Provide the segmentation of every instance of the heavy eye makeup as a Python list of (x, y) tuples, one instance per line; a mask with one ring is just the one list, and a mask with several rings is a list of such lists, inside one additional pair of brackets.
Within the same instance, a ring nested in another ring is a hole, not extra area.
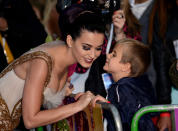
[(101, 51), (102, 50), (102, 46), (100, 46), (96, 48), (97, 51)]
[[(83, 44), (82, 47), (84, 50), (90, 50), (91, 49), (91, 45), (85, 44)], [(97, 51), (101, 51), (102, 50), (102, 46), (100, 46), (96, 48)]]
[(82, 45), (82, 48), (85, 50), (90, 50), (92, 48), (88, 45)]

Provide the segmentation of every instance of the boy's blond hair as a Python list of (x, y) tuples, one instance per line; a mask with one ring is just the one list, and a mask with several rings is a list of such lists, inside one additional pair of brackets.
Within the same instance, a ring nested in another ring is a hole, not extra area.
[(127, 38), (125, 38), (120, 40), (116, 43), (122, 45), (123, 49), (121, 61), (119, 62), (124, 63), (130, 63), (131, 65), (131, 71), (130, 76), (132, 77), (136, 77), (141, 75), (145, 72), (146, 72), (147, 69), (150, 63), (151, 58), (151, 54), (150, 49), (147, 45), (143, 44), (143, 43), (133, 39)]

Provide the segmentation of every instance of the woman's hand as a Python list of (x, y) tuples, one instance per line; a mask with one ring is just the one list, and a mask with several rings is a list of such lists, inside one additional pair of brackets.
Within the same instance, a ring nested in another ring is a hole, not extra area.
[(109, 103), (111, 103), (103, 97), (99, 95), (98, 95), (94, 97), (91, 102), (93, 107), (95, 107), (96, 102), (99, 101)]
[(89, 106), (88, 105), (95, 96), (89, 91), (85, 92), (87, 93), (80, 93), (76, 94), (75, 99), (75, 101), (76, 99), (79, 104), (80, 107), (81, 105), (82, 111), (85, 107)]
[(123, 10), (119, 10), (115, 11), (112, 17), (113, 22), (115, 29), (115, 37), (116, 41), (120, 39), (125, 38), (125, 35), (123, 29), (126, 19), (125, 18)]

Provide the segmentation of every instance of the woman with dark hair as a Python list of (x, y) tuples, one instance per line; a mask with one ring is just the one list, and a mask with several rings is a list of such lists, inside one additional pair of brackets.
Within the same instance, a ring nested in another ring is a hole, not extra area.
[[(86, 11), (79, 14), (73, 22), (65, 40), (67, 42), (60, 41), (56, 41), (48, 43), (43, 44), (27, 52), (21, 56), (13, 62), (6, 68), (0, 73), (0, 101), (2, 105), (0, 109), (1, 120), (0, 128), (6, 130), (11, 130), (15, 129), (18, 124), (22, 108), (22, 114), (25, 126), (28, 129), (50, 124), (56, 122), (60, 120), (68, 117), (84, 109), (90, 102), (93, 97), (92, 93), (88, 92), (81, 94), (76, 95), (76, 102), (66, 105), (60, 106), (64, 97), (69, 89), (70, 83), (68, 68), (73, 64), (78, 63), (84, 67), (89, 68), (92, 64), (95, 59), (100, 55), (104, 39), (105, 27), (102, 23), (100, 16), (93, 12), (89, 11)], [(41, 110), (42, 103), (46, 110)]]
[(60, 14), (58, 22), (61, 34), (61, 38), (60, 39), (65, 41), (65, 40), (67, 33), (70, 29), (71, 22), (72, 24), (75, 19), (82, 11), (87, 10), (84, 4), (73, 4), (73, 5), (68, 7), (63, 10), (62, 10), (59, 12)]
[[(81, 12), (92, 12), (92, 11), (96, 12), (97, 11), (92, 8), (89, 7), (91, 6), (85, 3), (81, 3), (79, 4), (72, 4), (71, 6), (67, 7), (64, 9), (59, 9), (58, 5), (57, 7), (57, 11), (58, 9), (60, 15), (59, 18), (58, 25), (59, 23), (59, 28), (61, 33), (60, 38), (61, 40), (65, 41), (65, 39), (68, 33), (72, 27), (71, 25), (75, 19)], [(85, 80), (88, 75), (88, 68), (86, 68), (82, 67), (79, 63), (76, 63), (69, 67), (69, 72), (72, 76), (71, 77), (71, 83), (73, 84), (74, 88), (73, 93), (84, 92), (84, 84)], [(98, 12), (100, 16), (101, 16), (99, 12)], [(73, 73), (70, 73), (71, 72)]]

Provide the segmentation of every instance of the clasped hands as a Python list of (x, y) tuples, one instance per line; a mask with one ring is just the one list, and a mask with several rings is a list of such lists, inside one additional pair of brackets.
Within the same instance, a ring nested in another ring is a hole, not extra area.
[(80, 93), (76, 94), (75, 98), (74, 96), (75, 100), (79, 101), (77, 100), (82, 101), (81, 104), (84, 103), (86, 103), (85, 107), (86, 106), (90, 103), (91, 103), (91, 104), (94, 108), (97, 101), (109, 103), (109, 101), (103, 97), (99, 95), (97, 95), (95, 96), (92, 92), (88, 91), (84, 93)]
[[(97, 95), (95, 96), (92, 92), (88, 91), (86, 92), (81, 92), (76, 94), (74, 98), (79, 104), (81, 106), (84, 108), (90, 103), (91, 103), (94, 108), (95, 106), (95, 105), (97, 101), (105, 102), (109, 103), (108, 100), (107, 100), (103, 97), (99, 95)], [(70, 81), (71, 81), (71, 78), (68, 78), (67, 80), (64, 88), (66, 88), (66, 96), (70, 96), (68, 95), (72, 94), (73, 89), (74, 90), (73, 86)]]

